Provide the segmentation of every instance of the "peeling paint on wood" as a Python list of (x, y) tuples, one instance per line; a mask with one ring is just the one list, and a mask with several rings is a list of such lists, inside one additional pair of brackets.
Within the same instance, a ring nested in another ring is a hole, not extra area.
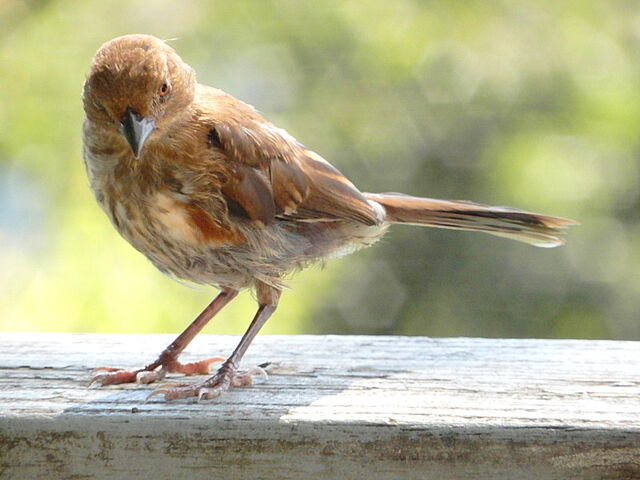
[[(242, 363), (246, 368), (271, 361), (269, 380), (258, 379), (253, 387), (234, 389), (219, 399), (198, 404), (190, 401), (142, 403), (154, 386), (128, 385), (87, 389), (91, 368), (107, 365), (135, 368), (150, 361), (173, 337), (165, 335), (1, 334), (0, 373), (0, 479), (58, 478), (63, 479), (211, 479), (215, 478), (296, 479), (304, 478), (369, 479), (640, 479), (640, 342), (485, 339), (434, 339), (421, 337), (359, 336), (259, 336)], [(231, 352), (237, 337), (200, 335), (183, 356), (184, 362)], [(166, 382), (194, 381), (197, 377), (172, 376)]]

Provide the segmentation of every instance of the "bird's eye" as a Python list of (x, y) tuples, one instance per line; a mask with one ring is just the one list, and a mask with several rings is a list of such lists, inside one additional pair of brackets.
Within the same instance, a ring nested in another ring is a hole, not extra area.
[(165, 96), (169, 93), (170, 89), (170, 85), (166, 82), (162, 84), (158, 92), (161, 97)]

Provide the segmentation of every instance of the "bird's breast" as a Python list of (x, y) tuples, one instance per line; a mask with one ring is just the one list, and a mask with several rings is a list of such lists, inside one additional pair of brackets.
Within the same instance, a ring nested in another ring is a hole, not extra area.
[(148, 207), (149, 213), (161, 227), (164, 234), (181, 243), (191, 245), (200, 245), (204, 244), (215, 246), (237, 245), (245, 240), (238, 230), (224, 226), (209, 213), (199, 206), (177, 198), (168, 192), (157, 192), (150, 198)]

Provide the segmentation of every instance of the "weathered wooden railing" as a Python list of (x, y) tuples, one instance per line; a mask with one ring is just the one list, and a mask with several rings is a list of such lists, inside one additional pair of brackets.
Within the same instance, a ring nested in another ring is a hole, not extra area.
[[(0, 479), (190, 479), (422, 479), (640, 479), (640, 342), (486, 339), (371, 336), (259, 336), (242, 364), (247, 367), (271, 361), (269, 380), (258, 379), (253, 387), (234, 389), (218, 400), (200, 403), (185, 401), (165, 403), (158, 397), (145, 404), (144, 399), (154, 386), (130, 385), (87, 389), (90, 368), (103, 365), (135, 367), (150, 360), (172, 337), (165, 335), (0, 334)], [(184, 355), (186, 360), (230, 352), (236, 337), (200, 335)], [(171, 376), (170, 382), (185, 380)]]

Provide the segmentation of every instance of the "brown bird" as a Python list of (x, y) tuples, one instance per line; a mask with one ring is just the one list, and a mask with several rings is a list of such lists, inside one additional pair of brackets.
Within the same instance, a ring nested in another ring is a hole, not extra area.
[(155, 361), (136, 371), (106, 368), (91, 381), (104, 385), (128, 382), (149, 383), (163, 378), (167, 372), (204, 374), (218, 357), (188, 364), (178, 363), (178, 356), (206, 323), (244, 288), (254, 288), (259, 306), (251, 323), (235, 350), (212, 377), (198, 384), (159, 388), (150, 395), (163, 394), (166, 400), (185, 397), (214, 398), (233, 386), (248, 385), (259, 369), (241, 373), (237, 366), (252, 340), (276, 308), (283, 287), (282, 276), (318, 261), (347, 254), (377, 242), (392, 223), (399, 223), (484, 232), (546, 248), (564, 243), (559, 234), (574, 221), (503, 207), (492, 207), (469, 202), (428, 199), (393, 193), (363, 193), (322, 157), (304, 147), (285, 131), (269, 123), (255, 109), (220, 90), (197, 83), (195, 73), (166, 43), (149, 35), (128, 35), (106, 42), (95, 55), (84, 85), (84, 158), (92, 192), (118, 232), (162, 272), (173, 277), (220, 288), (221, 292)]

